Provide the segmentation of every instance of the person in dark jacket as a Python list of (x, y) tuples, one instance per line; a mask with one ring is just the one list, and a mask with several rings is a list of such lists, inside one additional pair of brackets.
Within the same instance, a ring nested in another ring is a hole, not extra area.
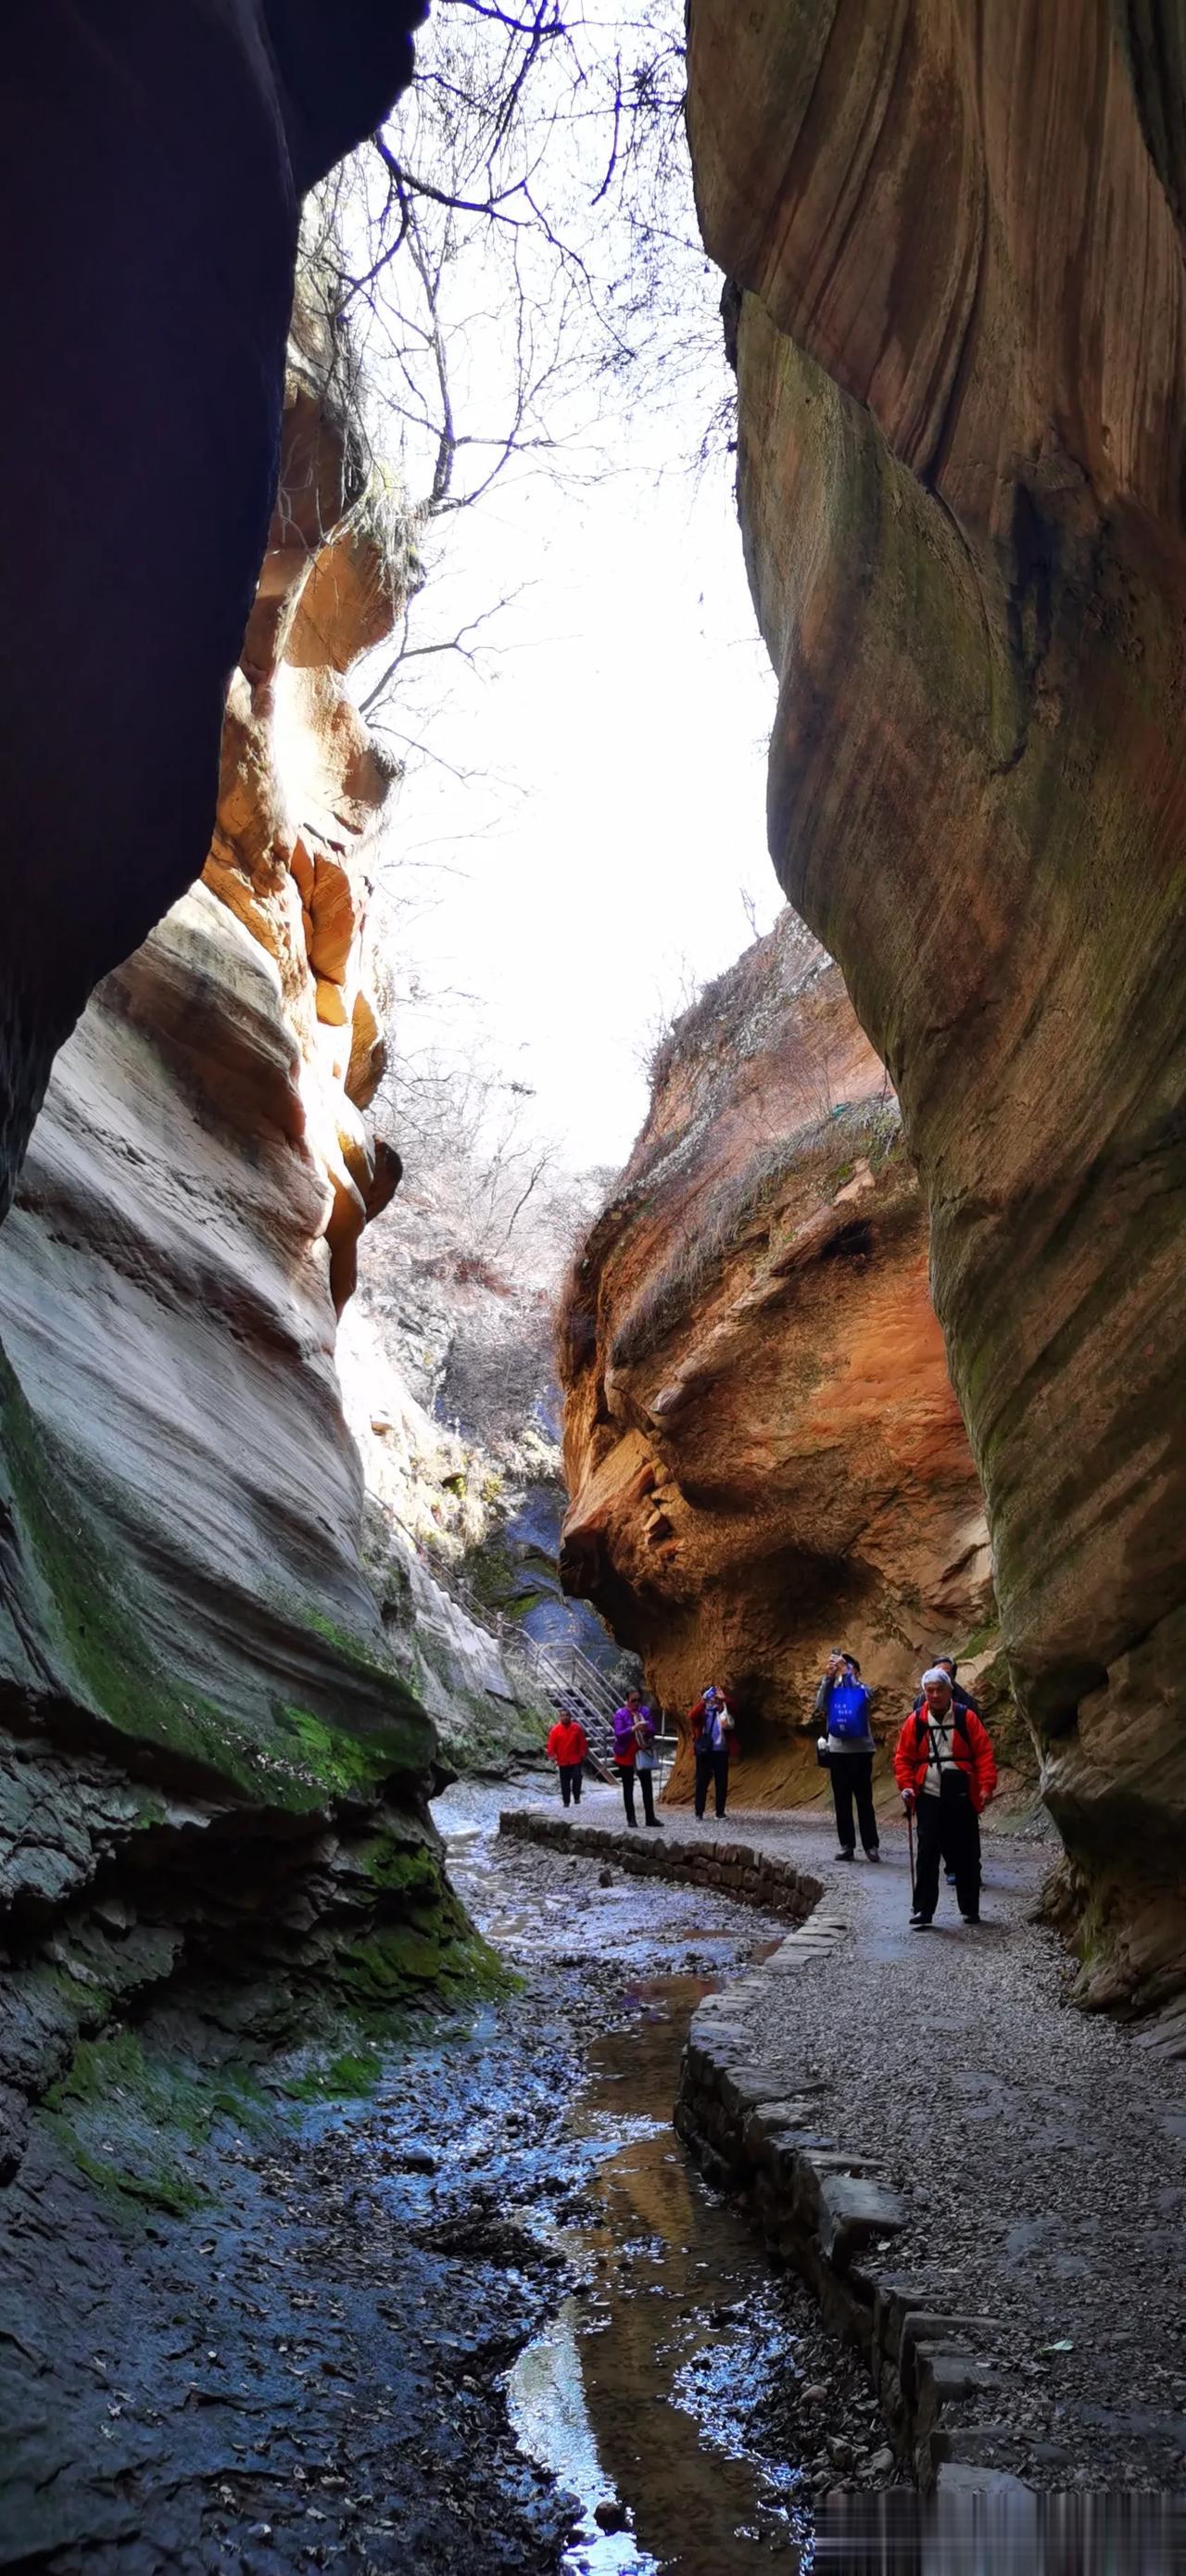
[(995, 1791), (997, 1774), (992, 1745), (978, 1716), (969, 1708), (955, 1706), (950, 1676), (942, 1666), (933, 1666), (923, 1676), (924, 1708), (908, 1714), (894, 1754), (894, 1769), (905, 1807), (917, 1815), (918, 1851), (912, 1928), (930, 1928), (938, 1898), (940, 1861), (945, 1859), (954, 1872), (960, 1913), (970, 1925), (979, 1922), (979, 1870), (972, 1824)]
[(583, 1768), (588, 1749), (585, 1732), (579, 1721), (570, 1711), (562, 1709), (548, 1736), (547, 1753), (557, 1766), (564, 1808), (571, 1802), (579, 1806), (581, 1799)]
[(870, 1862), (880, 1862), (879, 1837), (871, 1784), (875, 1745), (869, 1721), (869, 1691), (861, 1682), (859, 1660), (838, 1649), (830, 1658), (816, 1695), (815, 1712), (827, 1732), (822, 1746), (832, 1786), (839, 1846), (837, 1857), (850, 1862), (855, 1858), (854, 1800), (862, 1845)]
[[(946, 1672), (951, 1682), (953, 1703), (958, 1707), (971, 1710), (982, 1722), (982, 1714), (977, 1703), (956, 1680), (958, 1665), (956, 1659), (948, 1656), (942, 1656), (934, 1659), (934, 1667)], [(914, 1703), (914, 1714), (921, 1714), (926, 1699), (924, 1691), (921, 1686)]]

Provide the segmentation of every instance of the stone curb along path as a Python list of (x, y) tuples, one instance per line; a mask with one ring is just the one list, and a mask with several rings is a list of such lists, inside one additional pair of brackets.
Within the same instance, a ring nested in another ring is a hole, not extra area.
[(503, 1811), (499, 1821), (499, 1835), (546, 1845), (611, 1862), (628, 1872), (716, 1888), (723, 1893), (801, 1923), (825, 1893), (821, 1880), (796, 1866), (745, 1845), (711, 1841), (643, 1840), (638, 1831), (612, 1831), (590, 1825), (573, 1825), (563, 1816), (537, 1810)]
[[(684, 2055), (673, 2124), (712, 2186), (743, 2193), (772, 2252), (812, 2288), (829, 2328), (864, 2355), (897, 2451), (924, 2490), (1026, 2497), (1033, 2491), (1006, 2471), (980, 2465), (976, 2420), (967, 2403), (980, 2395), (990, 2402), (997, 2376), (978, 2345), (991, 2320), (935, 2313), (934, 2301), (884, 2262), (906, 2218), (902, 2200), (867, 2154), (849, 2151), (822, 2127), (812, 2099), (822, 2089), (808, 2079), (774, 2100), (771, 2075), (746, 2059), (754, 2044), (742, 2018), (748, 2008), (843, 1941), (851, 1929), (843, 1916), (817, 1911), (825, 1892), (821, 1880), (747, 1844), (673, 1838), (660, 1844), (537, 1811), (509, 1811), (500, 1816), (500, 1834), (605, 1860), (629, 1872), (711, 1886), (797, 1924), (771, 1956), (696, 2007)], [(958, 2430), (944, 2426), (944, 2410), (959, 2407)]]

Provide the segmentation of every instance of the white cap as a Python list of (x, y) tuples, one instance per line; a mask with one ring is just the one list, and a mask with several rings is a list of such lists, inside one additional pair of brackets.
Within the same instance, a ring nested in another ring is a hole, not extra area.
[(943, 1684), (950, 1690), (952, 1686), (950, 1675), (942, 1665), (934, 1665), (926, 1670), (922, 1676), (922, 1682), (924, 1689), (927, 1684), (938, 1683)]

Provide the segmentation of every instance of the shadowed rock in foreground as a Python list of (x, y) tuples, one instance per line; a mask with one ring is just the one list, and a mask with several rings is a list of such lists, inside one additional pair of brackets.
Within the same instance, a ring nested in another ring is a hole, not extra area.
[(367, 983), (366, 863), (389, 783), (341, 680), (349, 661), (389, 625), (415, 571), (405, 524), (365, 472), (312, 295), (294, 343), (287, 385), (284, 483), (261, 588), (231, 692), (217, 822), (206, 875), (96, 993), (57, 1062), (0, 1248), (0, 1923), (7, 1953), (0, 2012), (0, 2176), (19, 2154), (23, 2103), (60, 2074), (78, 2040), (187, 1974), (242, 1980), (241, 2020), (275, 2036), (328, 2016), (383, 2013), (468, 1962), (465, 1924), (446, 1887), (426, 1803), (438, 1752), (421, 1680), (464, 1665), (466, 1638), (413, 1639), (413, 1604), (393, 1631), (362, 1574), (363, 1469), (347, 1431), (334, 1363), (335, 1308), (349, 1289), (358, 1230), (395, 1184), (399, 1163), (370, 1136), (364, 1113), (383, 1054)]
[(1023, 1704), (1045, 1750), (1044, 1787), (1071, 1858), (1091, 2001), (1153, 2000), (1186, 1975), (1186, 1907), (1179, 1859), (1186, 1808), (1186, 1622), (1183, 1231), (1186, 1172), (1186, 808), (1183, 467), (1186, 282), (1181, 225), (1186, 149), (1179, 43), (1170, 11), (956, 5), (692, 0), (689, 118), (703, 236), (725, 273), (740, 392), (739, 497), (750, 581), (782, 689), (770, 764), (770, 843), (787, 893), (840, 962), (862, 1021), (891, 1074), (930, 1210), (933, 1293), (988, 1506), (1002, 1622)]
[(4, 340), (9, 395), (0, 418), (0, 477), (9, 505), (0, 581), (0, 795), (4, 940), (0, 968), (0, 1213), (4, 1212), (56, 1052), (100, 977), (133, 950), (200, 869), (212, 833), (224, 691), (237, 660), (262, 560), (276, 485), (285, 365), (301, 197), (340, 157), (376, 127), (412, 73), (411, 33), (426, 13), (421, 0), (126, 0), (21, 0), (5, 24), (6, 147), (0, 171), (0, 224), (7, 247)]

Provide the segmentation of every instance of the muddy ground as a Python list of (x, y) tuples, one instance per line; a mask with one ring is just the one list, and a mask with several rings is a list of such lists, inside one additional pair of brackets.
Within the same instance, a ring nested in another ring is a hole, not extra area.
[[(192, 2014), (149, 2017), (95, 2099), (39, 2118), (32, 2153), (7, 2198), (0, 2304), (0, 2564), (73, 2576), (165, 2576), (165, 2571), (415, 2570), (417, 2576), (565, 2569), (594, 2576), (677, 2567), (687, 2576), (723, 2576), (771, 2560), (790, 2568), (811, 2529), (811, 2500), (834, 2483), (877, 2487), (891, 2474), (868, 2393), (854, 2367), (829, 2351), (804, 2295), (771, 2279), (741, 2217), (714, 2200), (689, 2167), (668, 2125), (684, 2025), (697, 1996), (759, 1943), (768, 1929), (747, 1910), (674, 1887), (610, 1882), (596, 1864), (496, 1841), (493, 1800), (474, 1792), (442, 1810), (462, 1893), (521, 1983), (455, 2020), (325, 2066), (227, 2072), (226, 2035)], [(189, 2080), (208, 2086), (219, 2063), (222, 2106), (210, 2131), (189, 2114)]]

